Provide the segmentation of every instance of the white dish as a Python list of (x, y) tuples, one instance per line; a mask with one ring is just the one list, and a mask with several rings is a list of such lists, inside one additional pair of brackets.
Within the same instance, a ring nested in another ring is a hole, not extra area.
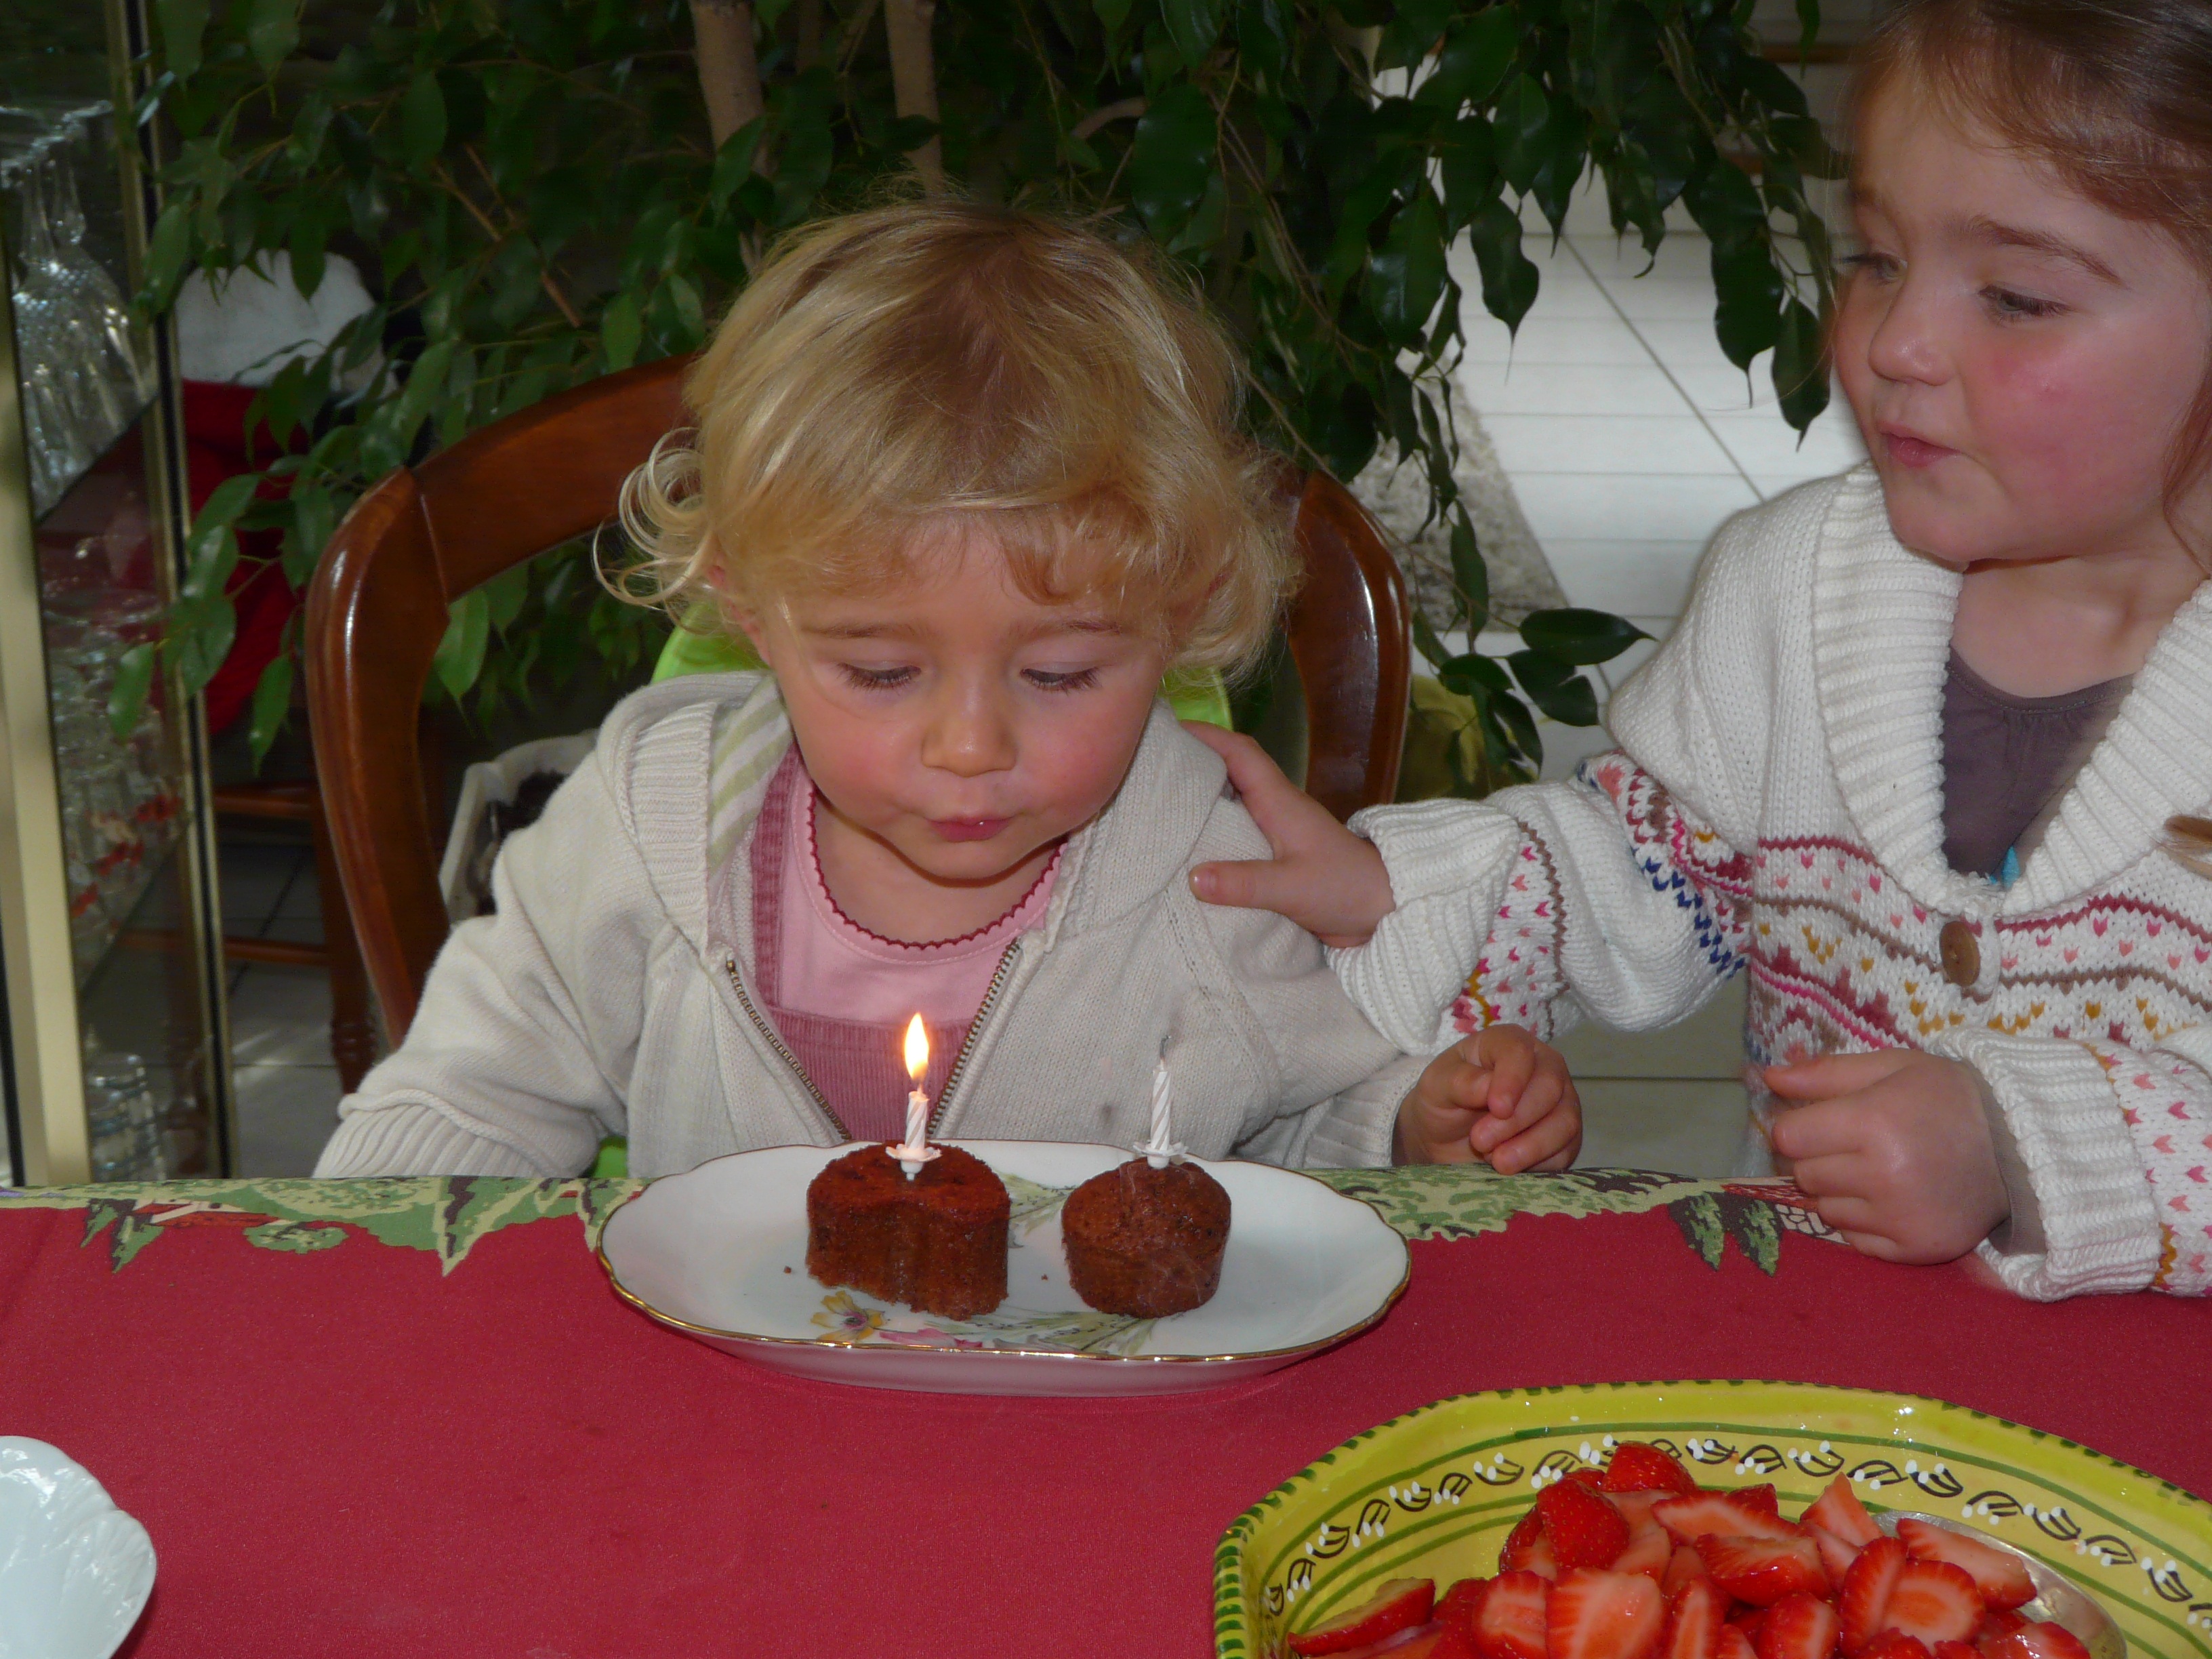
[(1223, 1184), (1231, 1200), (1231, 1227), (1218, 1294), (1200, 1309), (1154, 1322), (1100, 1315), (1085, 1307), (1070, 1288), (1059, 1227), (1059, 1205), (1077, 1184), (1128, 1158), (1126, 1150), (1074, 1143), (957, 1141), (1006, 1181), (1013, 1199), (1007, 1302), (995, 1313), (971, 1322), (948, 1321), (817, 1284), (805, 1271), (805, 1190), (817, 1171), (851, 1148), (780, 1147), (723, 1158), (653, 1182), (606, 1222), (599, 1253), (617, 1291), (656, 1321), (746, 1360), (816, 1378), (886, 1389), (1000, 1395), (1100, 1395), (1171, 1393), (1222, 1386), (1279, 1369), (1356, 1334), (1378, 1321), (1404, 1288), (1411, 1261), (1404, 1241), (1369, 1207), (1298, 1173), (1255, 1163), (1196, 1161)]
[(116, 1507), (97, 1480), (52, 1445), (26, 1437), (0, 1437), (0, 1659), (109, 1659), (130, 1632), (149, 1598), (155, 1577), (155, 1553), (142, 1524)]

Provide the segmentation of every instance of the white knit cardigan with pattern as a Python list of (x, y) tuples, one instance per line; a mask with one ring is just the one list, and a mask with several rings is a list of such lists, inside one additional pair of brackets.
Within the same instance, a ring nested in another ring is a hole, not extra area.
[(1509, 1019), (1549, 1036), (1583, 1010), (1617, 1030), (1649, 1030), (1683, 1018), (1739, 969), (1749, 975), (1747, 1048), (1753, 1064), (1909, 1046), (1967, 1062), (1980, 1074), (2014, 1144), (2040, 1213), (2041, 1249), (1981, 1248), (2007, 1284), (2034, 1298), (2146, 1288), (2204, 1294), (2212, 1283), (2212, 881), (2166, 850), (2164, 823), (2212, 801), (2212, 582), (2199, 588), (2171, 623), (2012, 886), (1951, 870), (1943, 855), (1942, 694), (1960, 577), (1904, 550), (1891, 533), (1877, 478), (1863, 466), (1740, 515), (1715, 538), (1680, 628), (1613, 700), (1609, 723), (1620, 749), (1585, 763), (1571, 782), (1507, 789), (1481, 803), (1441, 801), (1370, 810), (1352, 821), (1383, 853), (1398, 904), (1367, 946), (1334, 956), (1346, 988), (1389, 1039), (1410, 1050)]

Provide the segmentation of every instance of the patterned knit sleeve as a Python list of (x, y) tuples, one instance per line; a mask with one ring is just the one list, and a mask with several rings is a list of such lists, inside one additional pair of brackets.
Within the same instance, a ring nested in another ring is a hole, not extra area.
[(2056, 1300), (2079, 1294), (2154, 1289), (2191, 1296), (2212, 1293), (2212, 1029), (2170, 1030), (2155, 1048), (2142, 1048), (2100, 1039), (2067, 1039), (1970, 1030), (1930, 1045), (1931, 1050), (1972, 1065), (1990, 1086), (2032, 1188), (2037, 1234), (2028, 1248), (1984, 1243), (1980, 1253), (2011, 1289), (2034, 1300)]
[(1743, 963), (1750, 901), (1749, 862), (1625, 755), (1614, 752), (1586, 762), (1571, 782), (1508, 789), (1480, 803), (1437, 801), (1368, 810), (1352, 823), (1382, 852), (1397, 903), (1367, 945), (1332, 955), (1346, 989), (1386, 1036), (1409, 1050), (1433, 1050), (1494, 1023), (1516, 1023), (1550, 1039), (1585, 1011), (1619, 1030), (1656, 1029), (1693, 1012)]

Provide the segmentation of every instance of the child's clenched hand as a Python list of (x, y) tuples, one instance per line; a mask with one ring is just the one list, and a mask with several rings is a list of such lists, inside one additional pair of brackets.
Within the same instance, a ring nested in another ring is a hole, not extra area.
[(1435, 1057), (1401, 1106), (1397, 1127), (1400, 1157), (1408, 1163), (1464, 1163), (1485, 1158), (1502, 1174), (1571, 1166), (1581, 1144), (1581, 1107), (1563, 1056), (1521, 1027), (1500, 1024), (1462, 1040)]
[(1376, 847), (1347, 830), (1323, 807), (1293, 785), (1254, 739), (1203, 723), (1186, 721), (1185, 728), (1212, 749), (1228, 763), (1230, 780), (1273, 851), (1273, 860), (1205, 863), (1190, 872), (1191, 887), (1200, 899), (1223, 905), (1268, 909), (1286, 917), (1333, 947), (1364, 945), (1381, 919), (1395, 907), (1389, 877)]
[(1774, 1151), (1792, 1162), (1796, 1185), (1814, 1199), (1820, 1215), (1863, 1252), (1885, 1259), (1915, 1263), (1948, 1261), (1970, 1251), (2010, 1212), (1975, 1071), (1962, 1063), (1906, 1048), (1836, 1056), (1766, 1070), (1765, 1082), (1783, 1099), (1807, 1103), (1778, 1113), (1769, 1133)]

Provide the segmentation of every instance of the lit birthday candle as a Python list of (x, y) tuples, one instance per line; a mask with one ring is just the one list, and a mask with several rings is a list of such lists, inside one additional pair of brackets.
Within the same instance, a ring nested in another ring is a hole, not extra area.
[(919, 1012), (910, 1021), (904, 1039), (905, 1066), (914, 1086), (908, 1098), (905, 1142), (885, 1149), (899, 1162), (907, 1178), (913, 1179), (927, 1162), (936, 1159), (940, 1154), (927, 1144), (929, 1103), (921, 1085), (930, 1062), (928, 1040)]
[(1161, 1169), (1181, 1160), (1185, 1148), (1170, 1139), (1172, 1088), (1164, 1053), (1158, 1063), (1152, 1082), (1151, 1127), (1150, 1140), (1133, 1149), (1146, 1157), (1152, 1168)]

